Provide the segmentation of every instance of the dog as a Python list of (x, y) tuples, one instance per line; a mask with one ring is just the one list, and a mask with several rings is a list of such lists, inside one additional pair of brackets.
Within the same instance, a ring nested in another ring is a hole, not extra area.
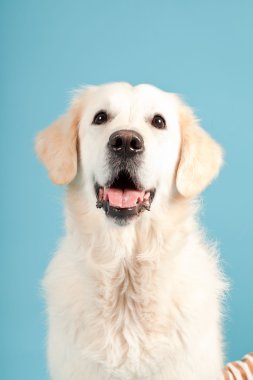
[(223, 379), (222, 302), (227, 289), (227, 282), (221, 269), (215, 244), (208, 242), (197, 220), (199, 205), (198, 196), (218, 174), (223, 161), (223, 149), (200, 126), (192, 110), (176, 95), (146, 84), (134, 86), (127, 83), (114, 83), (98, 86), (90, 86), (77, 91), (67, 112), (37, 136), (36, 150), (54, 184), (67, 185), (65, 203), (66, 233), (50, 263), (43, 281), (48, 314), (48, 359), (50, 375), (53, 380), (217, 380)]

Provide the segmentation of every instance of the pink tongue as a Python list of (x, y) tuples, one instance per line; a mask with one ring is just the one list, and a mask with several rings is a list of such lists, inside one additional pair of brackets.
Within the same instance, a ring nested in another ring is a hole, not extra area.
[(104, 188), (104, 200), (110, 199), (109, 200), (109, 204), (114, 207), (122, 208), (126, 208), (135, 207), (139, 199), (142, 202), (145, 194), (145, 190), (141, 191), (124, 189), (124, 190), (113, 188)]

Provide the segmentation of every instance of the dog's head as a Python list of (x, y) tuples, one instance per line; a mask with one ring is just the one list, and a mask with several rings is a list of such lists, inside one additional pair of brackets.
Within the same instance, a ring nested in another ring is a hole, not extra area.
[(36, 145), (37, 153), (48, 170), (50, 178), (57, 184), (69, 184), (76, 178), (84, 193), (84, 197), (91, 207), (97, 207), (119, 224), (126, 224), (147, 210), (160, 210), (174, 197), (179, 194), (183, 197), (192, 198), (202, 191), (217, 174), (222, 162), (222, 151), (219, 145), (204, 131), (199, 127), (192, 111), (176, 95), (164, 92), (150, 85), (131, 86), (125, 83), (116, 83), (107, 85), (90, 87), (78, 92), (67, 113), (38, 135)]

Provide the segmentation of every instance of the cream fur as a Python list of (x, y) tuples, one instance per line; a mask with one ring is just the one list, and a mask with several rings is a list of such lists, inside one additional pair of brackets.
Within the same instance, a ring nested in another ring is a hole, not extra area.
[[(221, 148), (196, 124), (193, 114), (187, 109), (188, 116), (183, 117), (186, 107), (175, 95), (165, 93), (149, 85), (132, 86), (122, 83), (84, 89), (78, 93), (73, 104), (78, 104), (78, 130), (79, 160), (78, 169), (65, 178), (60, 170), (60, 178), (53, 178), (56, 183), (68, 183), (76, 175), (68, 187), (66, 197), (66, 234), (50, 264), (43, 282), (48, 308), (49, 329), (48, 340), (48, 354), (50, 374), (54, 380), (221, 380), (223, 371), (223, 349), (221, 329), (221, 302), (227, 285), (220, 270), (215, 247), (208, 243), (196, 220), (198, 205), (192, 198), (208, 184), (217, 173), (222, 160)], [(96, 209), (96, 201), (93, 186), (93, 177), (103, 185), (108, 173), (106, 158), (106, 144), (111, 133), (124, 127), (139, 130), (145, 141), (144, 163), (139, 169), (139, 177), (147, 189), (156, 185), (156, 195), (150, 212), (145, 211), (138, 219), (125, 226), (118, 226), (108, 219), (101, 209)], [(54, 145), (47, 131), (40, 134), (49, 156), (46, 161), (42, 149), (37, 152), (50, 171), (55, 164), (53, 157), (55, 151), (63, 153), (68, 140), (68, 133), (64, 143)], [(94, 114), (101, 109), (110, 109), (114, 117), (106, 126), (91, 125)], [(159, 131), (150, 125), (150, 115), (155, 112), (162, 113), (167, 123), (167, 130)], [(56, 155), (66, 161), (65, 153)], [(201, 168), (195, 177), (195, 168)], [(198, 143), (204, 144), (200, 150)]]

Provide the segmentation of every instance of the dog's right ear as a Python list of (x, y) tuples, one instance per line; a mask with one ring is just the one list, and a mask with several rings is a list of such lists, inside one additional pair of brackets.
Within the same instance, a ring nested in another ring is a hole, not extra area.
[(62, 116), (53, 123), (47, 128), (39, 133), (36, 138), (36, 143), (35, 147), (37, 154), (47, 169), (49, 176), (54, 183), (60, 185), (68, 184), (75, 178), (77, 171), (77, 146), (78, 126), (80, 119), (80, 108), (77, 103), (74, 103), (66, 114)]

